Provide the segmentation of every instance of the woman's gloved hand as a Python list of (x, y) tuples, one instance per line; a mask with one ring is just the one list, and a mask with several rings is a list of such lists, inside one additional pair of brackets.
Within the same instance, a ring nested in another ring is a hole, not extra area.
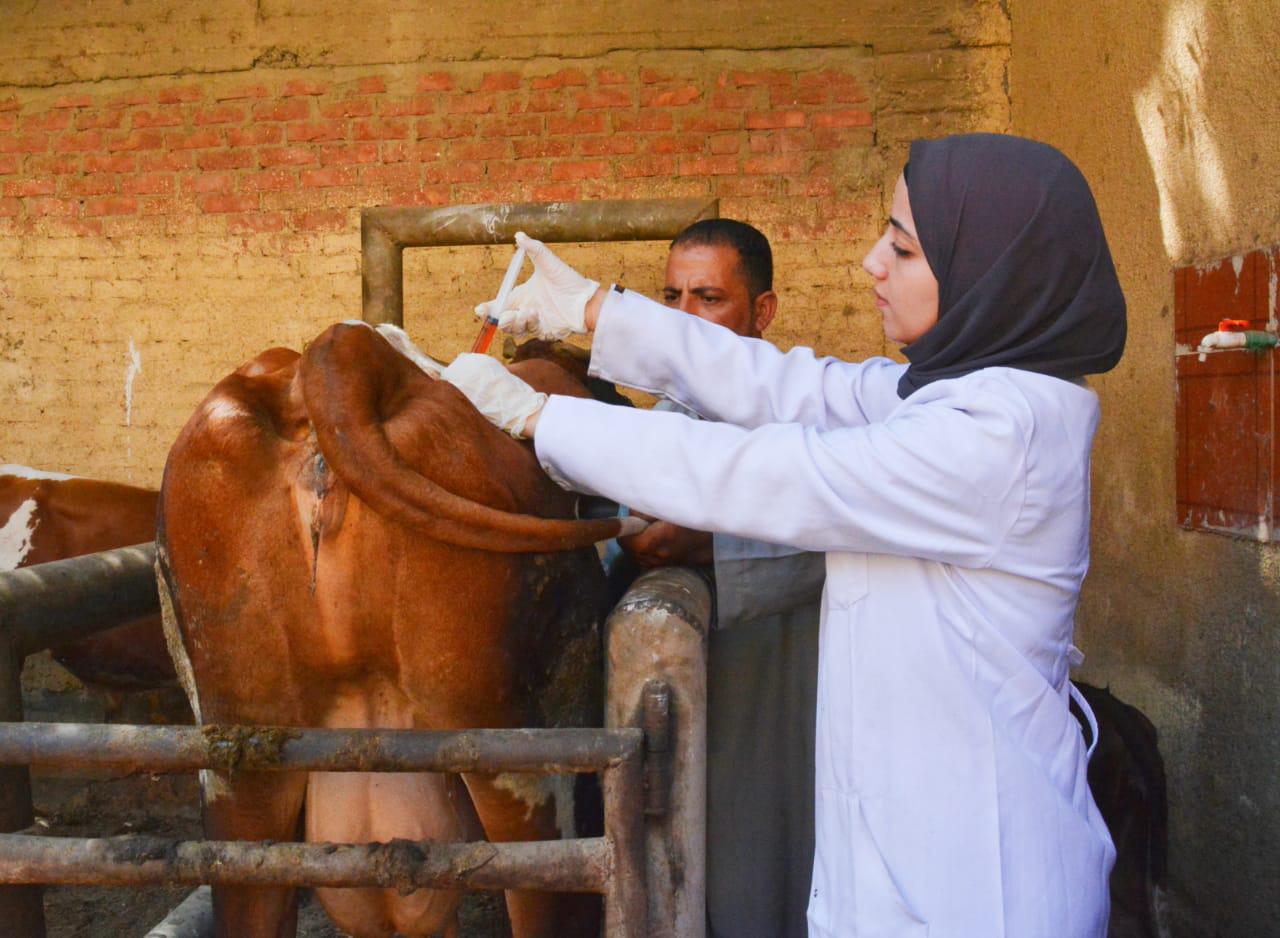
[(490, 422), (519, 439), (527, 438), (526, 427), (529, 419), (540, 412), (548, 397), (545, 393), (538, 392), (495, 359), (483, 354), (464, 353), (459, 355), (443, 372), (441, 377), (458, 388)]
[[(531, 335), (545, 339), (562, 339), (571, 334), (588, 332), (585, 308), (600, 287), (597, 282), (584, 277), (559, 258), (543, 243), (518, 232), (515, 239), (518, 247), (524, 248), (534, 267), (534, 272), (528, 280), (512, 289), (502, 310), (493, 312), (501, 329), (514, 335)], [(484, 319), (491, 315), (493, 300), (475, 306), (476, 315)]]

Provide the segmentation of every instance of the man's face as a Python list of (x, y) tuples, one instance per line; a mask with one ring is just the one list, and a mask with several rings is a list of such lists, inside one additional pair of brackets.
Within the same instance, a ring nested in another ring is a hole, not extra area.
[(667, 264), (662, 299), (664, 304), (728, 328), (739, 335), (758, 337), (772, 315), (772, 306), (777, 300), (771, 291), (760, 296), (753, 303), (736, 248), (724, 245), (681, 245), (671, 250)]

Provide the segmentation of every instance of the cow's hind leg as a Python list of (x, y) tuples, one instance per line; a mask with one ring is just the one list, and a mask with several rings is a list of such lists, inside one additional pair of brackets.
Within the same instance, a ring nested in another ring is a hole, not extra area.
[[(572, 804), (557, 806), (557, 795), (566, 798), (573, 786), (557, 784), (554, 778), (520, 773), (504, 773), (495, 776), (468, 774), (464, 778), (488, 840), (498, 842), (560, 839), (557, 817), (572, 817)], [(506, 891), (506, 900), (514, 938), (595, 938), (599, 931), (600, 899), (596, 895), (536, 892), (525, 890)]]
[[(307, 780), (307, 773), (226, 773), (207, 771), (202, 773), (205, 836), (212, 840), (291, 841), (300, 839), (299, 825)], [(212, 891), (217, 938), (292, 938), (296, 935), (297, 903), (296, 889), (289, 887), (215, 886)]]

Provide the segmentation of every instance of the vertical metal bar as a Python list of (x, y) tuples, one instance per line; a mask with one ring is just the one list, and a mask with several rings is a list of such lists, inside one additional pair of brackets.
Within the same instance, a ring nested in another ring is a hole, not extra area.
[(642, 809), (644, 794), (643, 765), (639, 754), (605, 771), (602, 780), (606, 836), (612, 847), (611, 870), (605, 893), (605, 938), (647, 938), (649, 932), (645, 845), (645, 821)]
[(364, 321), (374, 324), (389, 323), (403, 328), (403, 245), (398, 243), (385, 228), (377, 223), (378, 210), (364, 209), (361, 214), (362, 263), (362, 303)]
[[(42, 888), (37, 886), (0, 886), (0, 923), (6, 938), (46, 938)], [(0, 833), (8, 833), (28, 828), (34, 821), (29, 770), (26, 766), (0, 767)], [(18, 637), (6, 622), (0, 621), (0, 722), (21, 722), (23, 718), (21, 687), (21, 674), (24, 658), (18, 647)]]
[(669, 685), (665, 681), (651, 680), (644, 685), (642, 692), (642, 721), (645, 739), (644, 745), (645, 815), (653, 817), (660, 817), (666, 814), (669, 807), (671, 776), (671, 693)]

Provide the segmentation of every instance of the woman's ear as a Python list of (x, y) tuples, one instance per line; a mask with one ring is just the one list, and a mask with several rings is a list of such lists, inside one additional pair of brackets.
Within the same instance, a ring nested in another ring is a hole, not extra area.
[(776, 313), (778, 300), (776, 293), (772, 290), (759, 294), (754, 301), (754, 334), (758, 337), (771, 323)]

